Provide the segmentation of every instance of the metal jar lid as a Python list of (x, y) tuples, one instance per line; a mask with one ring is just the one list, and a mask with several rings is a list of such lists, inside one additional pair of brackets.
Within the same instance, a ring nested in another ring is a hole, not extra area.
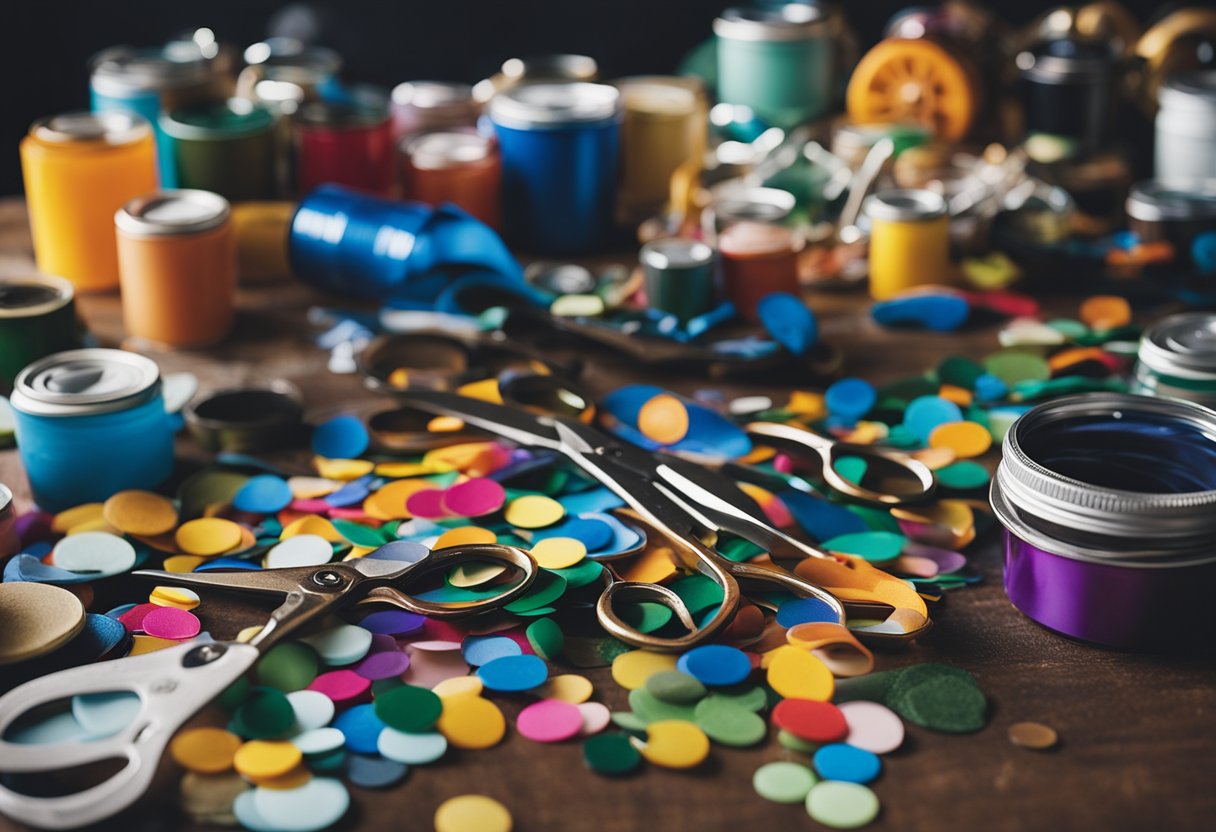
[(1082, 83), (1101, 80), (1113, 73), (1119, 61), (1108, 43), (1062, 39), (1042, 43), (1032, 50), (1020, 53), (1016, 58), (1016, 64), (1025, 80), (1048, 85)]
[(221, 390), (192, 401), (184, 410), (185, 421), (192, 435), (205, 449), (213, 451), (262, 451), (284, 446), (298, 439), (302, 424), (303, 400), (298, 388), (287, 380), (277, 379), (267, 383)]
[(115, 213), (116, 227), (123, 233), (138, 237), (169, 236), (199, 233), (219, 227), (227, 221), (230, 213), (229, 202), (218, 194), (202, 190), (183, 189), (160, 191), (133, 199)]
[(274, 116), (269, 109), (242, 99), (233, 99), (226, 102), (207, 104), (175, 110), (162, 116), (160, 120), (161, 129), (172, 138), (188, 141), (211, 141), (237, 138), (267, 132), (273, 128)]
[(522, 84), (495, 94), (488, 106), (489, 116), (496, 125), (519, 129), (537, 129), (558, 128), (570, 125), (601, 122), (617, 118), (621, 112), (620, 93), (615, 87), (584, 82), (540, 82)]
[(1126, 213), (1130, 218), (1148, 222), (1171, 221), (1216, 220), (1216, 179), (1190, 180), (1169, 180), (1151, 179), (1138, 182), (1132, 186), (1125, 204)]
[(713, 28), (716, 35), (725, 39), (756, 41), (792, 41), (801, 40), (820, 34), (825, 28), (830, 16), (820, 3), (790, 2), (776, 7), (740, 7), (728, 8), (714, 21)]
[(495, 144), (493, 139), (470, 130), (466, 131), (443, 131), (427, 132), (407, 138), (401, 146), (412, 167), (423, 170), (441, 170), (479, 162), (492, 155)]
[(1216, 69), (1175, 74), (1168, 77), (1162, 84), (1158, 93), (1158, 100), (1161, 108), (1182, 109), (1198, 112), (1210, 112), (1216, 109)]
[(1170, 566), (1216, 559), (1216, 490), (1177, 492), (1132, 491), (1085, 482), (1052, 469), (1040, 461), (1044, 444), (1050, 445), (1052, 432), (1099, 420), (1117, 422), (1139, 417), (1158, 426), (1178, 425), (1211, 442), (1216, 453), (1216, 411), (1185, 401), (1123, 394), (1098, 393), (1065, 397), (1039, 406), (1021, 416), (1007, 432), (992, 489), (992, 506), (1004, 525), (1027, 542), (1052, 553), (1081, 560), (1140, 566)]
[(99, 52), (92, 60), (92, 84), (99, 93), (120, 96), (132, 89), (156, 90), (171, 89), (209, 82), (210, 74), (207, 62), (198, 54), (184, 60), (178, 53), (168, 53), (161, 48), (142, 49), (120, 46)]
[(119, 112), (94, 113), (90, 112), (73, 112), (40, 119), (31, 126), (29, 134), (42, 143), (62, 145), (94, 143), (115, 146), (124, 146), (143, 139), (151, 134), (151, 125), (147, 120), (135, 114)]
[(318, 127), (336, 129), (369, 128), (384, 124), (390, 119), (386, 108), (361, 103), (314, 102), (304, 106), (298, 111), (297, 119), (300, 124), (307, 127)]
[(64, 278), (46, 275), (33, 275), (25, 277), (0, 278), (0, 319), (9, 318), (30, 318), (42, 316), (58, 310), (72, 302), (74, 295), (74, 286)]
[(711, 265), (716, 255), (712, 247), (698, 240), (683, 238), (663, 238), (648, 243), (641, 248), (639, 258), (643, 265), (662, 271), (695, 269)]
[(710, 206), (716, 226), (720, 229), (734, 222), (749, 221), (776, 224), (785, 221), (796, 208), (796, 199), (792, 193), (777, 188), (728, 186), (713, 193)]
[(1216, 314), (1197, 312), (1169, 316), (1150, 325), (1144, 332), (1139, 346), (1138, 359), (1143, 365), (1162, 375), (1199, 381), (1216, 381)]
[(14, 409), (22, 413), (44, 416), (78, 416), (120, 411), (133, 408), (155, 397), (160, 391), (161, 385), (159, 368), (152, 360), (134, 353), (110, 349), (81, 349), (57, 353), (37, 361), (23, 369), (17, 376), (10, 401)]
[(613, 85), (621, 91), (623, 105), (632, 117), (655, 118), (684, 118), (695, 113), (705, 100), (706, 96), (704, 85), (699, 79), (680, 76), (633, 76), (614, 81)]
[(873, 219), (902, 222), (931, 220), (944, 216), (947, 212), (947, 203), (941, 195), (929, 190), (919, 189), (892, 189), (879, 192), (866, 198), (864, 211)]
[(471, 85), (459, 82), (429, 81), (404, 81), (391, 90), (391, 100), (394, 105), (430, 111), (454, 111), (473, 110), (477, 106)]

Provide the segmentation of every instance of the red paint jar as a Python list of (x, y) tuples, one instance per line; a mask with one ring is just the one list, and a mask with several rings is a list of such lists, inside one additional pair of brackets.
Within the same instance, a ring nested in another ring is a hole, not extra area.
[(718, 246), (725, 294), (743, 318), (750, 321), (757, 321), (757, 305), (762, 298), (771, 293), (784, 292), (799, 295), (798, 258), (803, 245), (801, 237), (790, 229), (781, 226), (745, 221), (730, 226), (720, 234)]
[(390, 118), (383, 108), (318, 102), (302, 107), (296, 118), (297, 184), (300, 194), (306, 194), (322, 183), (335, 183), (380, 196), (393, 196), (395, 157)]
[(429, 132), (410, 137), (402, 142), (402, 187), (405, 198), (435, 205), (451, 202), (496, 230), (500, 225), (501, 162), (497, 144), (492, 138), (470, 130)]

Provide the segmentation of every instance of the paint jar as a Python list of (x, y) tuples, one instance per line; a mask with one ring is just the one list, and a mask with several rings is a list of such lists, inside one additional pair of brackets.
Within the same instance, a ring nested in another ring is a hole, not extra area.
[(60, 277), (31, 275), (26, 277), (0, 278), (0, 392), (9, 390), (19, 371), (37, 359), (79, 346), (78, 322), (74, 302), (74, 288), (70, 282)]
[(714, 308), (715, 270), (715, 253), (711, 247), (697, 240), (678, 238), (654, 240), (641, 248), (639, 257), (643, 270), (645, 292), (649, 307), (675, 315), (682, 324)]
[(266, 200), (276, 195), (275, 118), (270, 110), (235, 98), (228, 102), (208, 104), (170, 112), (161, 117), (160, 128), (168, 137), (179, 188), (212, 191), (231, 201)]
[(391, 91), (390, 106), (394, 138), (398, 141), (414, 133), (476, 126), (481, 106), (474, 97), (472, 85), (455, 82), (429, 81), (412, 81), (399, 84)]
[(316, 102), (302, 107), (295, 118), (296, 182), (300, 194), (306, 194), (322, 183), (338, 184), (381, 196), (391, 196), (395, 185), (395, 151), (390, 120), (386, 111), (378, 106)]
[(1138, 394), (1184, 399), (1216, 409), (1216, 313), (1194, 312), (1170, 316), (1155, 322), (1144, 331), (1140, 342), (1131, 389)]
[(821, 4), (793, 2), (773, 7), (743, 7), (726, 9), (713, 23), (717, 42), (718, 98), (724, 103), (747, 106), (766, 124), (786, 129), (805, 123), (824, 114), (830, 107), (836, 82), (834, 51), (829, 13)]
[(1168, 243), (1173, 249), (1175, 262), (1184, 267), (1192, 261), (1192, 245), (1199, 235), (1216, 232), (1216, 179), (1198, 180), (1153, 180), (1139, 182), (1132, 186), (1125, 203), (1128, 225), (1142, 243)]
[(217, 194), (196, 190), (159, 191), (133, 200), (115, 214), (122, 285), (123, 317), (128, 336), (152, 343), (174, 347), (198, 347), (217, 343), (232, 329), (235, 300), (235, 242), (229, 218), (229, 203)]
[(767, 295), (778, 291), (799, 295), (798, 258), (804, 244), (802, 237), (790, 229), (774, 225), (745, 221), (730, 226), (719, 236), (718, 247), (721, 259), (722, 281), (725, 295), (745, 320), (758, 321), (757, 305)]
[(946, 202), (939, 194), (927, 190), (898, 189), (878, 192), (865, 200), (865, 211), (872, 223), (869, 247), (870, 295), (874, 300), (885, 300), (920, 285), (947, 283), (951, 281), (949, 253), (949, 228)]
[(178, 186), (170, 139), (160, 128), (159, 116), (170, 111), (206, 101), (214, 97), (214, 76), (201, 54), (183, 54), (160, 49), (134, 49), (123, 46), (105, 50), (91, 59), (92, 73), (90, 79), (91, 109), (97, 113), (118, 111), (139, 114), (152, 125), (156, 135), (157, 163), (160, 188), (173, 188)]
[(1121, 394), (1096, 393), (1062, 398), (1034, 408), (1016, 421), (1004, 438), (1002, 458), (991, 488), (991, 505), (1004, 528), (1005, 588), (1014, 606), (1042, 626), (1074, 638), (1122, 649), (1174, 645), (1180, 640), (1209, 643), (1216, 634), (1216, 619), (1211, 614), (1211, 596), (1216, 574), (1216, 412), (1190, 402)]
[(1062, 39), (1047, 42), (1017, 56), (1017, 64), (1020, 74), (1027, 134), (1043, 134), (1067, 142), (1067, 156), (1082, 155), (1098, 149), (1108, 140), (1114, 123), (1117, 90), (1123, 68), (1109, 43)]
[(504, 223), (509, 240), (528, 252), (573, 254), (592, 252), (604, 244), (612, 227), (616, 190), (621, 112), (618, 90), (610, 86), (578, 82), (523, 84), (493, 96), (487, 112), (496, 133), (502, 154)]
[(502, 179), (501, 161), (495, 140), (472, 129), (417, 133), (405, 138), (401, 145), (402, 167), (402, 191), (405, 198), (436, 206), (446, 203), (452, 203), (493, 228), (500, 228), (501, 183)]
[(58, 353), (31, 364), (19, 374), (10, 402), (14, 412), (19, 452), (37, 505), (45, 511), (56, 512), (88, 502), (99, 502), (124, 489), (154, 489), (171, 475), (174, 463), (172, 419), (166, 414), (159, 369), (152, 360), (133, 353), (108, 349), (85, 349)]
[(1209, 70), (1179, 74), (1168, 78), (1162, 85), (1158, 95), (1159, 107), (1155, 122), (1155, 176), (1159, 179), (1195, 179), (1216, 178), (1216, 71)]
[(613, 84), (620, 90), (624, 113), (620, 137), (621, 171), (618, 196), (617, 219), (623, 226), (635, 225), (661, 211), (668, 202), (672, 175), (683, 165), (694, 159), (699, 160), (705, 149), (707, 113), (704, 87), (697, 79), (670, 76), (638, 76), (617, 81)]
[(245, 202), (232, 205), (231, 217), (236, 246), (237, 274), (241, 284), (268, 282), (291, 276), (287, 242), (292, 219), (296, 210), (295, 202), (275, 201), (271, 202)]
[(302, 395), (295, 385), (285, 380), (277, 379), (267, 383), (220, 390), (191, 402), (184, 411), (185, 422), (193, 438), (205, 449), (214, 452), (262, 452), (291, 445), (300, 439), (304, 432)]
[(13, 495), (10, 489), (0, 482), (0, 559), (7, 558), (20, 550), (20, 542), (16, 528), (16, 515), (13, 503)]
[(113, 228), (113, 213), (131, 198), (156, 188), (155, 152), (152, 129), (144, 119), (124, 113), (71, 113), (37, 121), (20, 144), (21, 164), (38, 271), (65, 277), (81, 292), (111, 290), (118, 286), (118, 263)]

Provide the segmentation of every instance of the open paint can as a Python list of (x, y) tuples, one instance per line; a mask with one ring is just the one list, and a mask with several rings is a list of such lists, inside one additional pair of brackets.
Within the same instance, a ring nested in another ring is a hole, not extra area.
[(1216, 581), (1216, 411), (1188, 402), (1131, 395), (1098, 393), (1066, 397), (1039, 406), (1020, 417), (1005, 436), (1002, 459), (991, 487), (991, 505), (1004, 528), (1005, 588), (1014, 606), (1039, 624), (1065, 635), (1106, 646), (1143, 649), (1210, 640), (1216, 633), (1216, 621), (1209, 609)]

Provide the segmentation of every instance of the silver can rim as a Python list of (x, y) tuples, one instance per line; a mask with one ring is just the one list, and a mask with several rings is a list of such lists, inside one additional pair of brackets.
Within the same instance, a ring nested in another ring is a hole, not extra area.
[[(55, 417), (89, 415), (127, 410), (154, 398), (161, 390), (161, 380), (159, 366), (148, 357), (122, 350), (102, 348), (86, 348), (55, 353), (32, 363), (20, 371), (15, 381), (10, 403), (16, 411), (31, 415)], [(58, 393), (40, 390), (33, 382), (45, 372), (57, 366), (86, 361), (122, 363), (135, 372), (134, 382), (119, 390), (96, 394)]]
[[(115, 213), (115, 223), (118, 230), (127, 235), (140, 238), (189, 235), (201, 233), (221, 227), (227, 222), (231, 212), (230, 204), (224, 197), (212, 192), (195, 189), (172, 189), (158, 191), (137, 197), (129, 201)], [(170, 201), (187, 202), (205, 212), (181, 221), (171, 221), (159, 220), (149, 215), (154, 209)]]
[(929, 221), (947, 215), (948, 207), (945, 198), (936, 192), (924, 189), (889, 189), (873, 194), (865, 199), (865, 211), (868, 216), (874, 219), (898, 222)]
[(55, 297), (41, 304), (16, 308), (0, 308), (0, 319), (17, 319), (35, 317), (52, 313), (72, 303), (75, 296), (75, 286), (65, 278), (54, 275), (31, 274), (17, 277), (0, 277), (0, 286), (7, 284), (34, 284), (51, 288), (57, 293)]
[[(1168, 376), (1197, 381), (1216, 381), (1216, 313), (1192, 312), (1169, 316), (1153, 323), (1142, 334), (1137, 356), (1139, 361), (1152, 371)], [(1203, 327), (1213, 332), (1215, 345), (1208, 359), (1202, 359), (1179, 350), (1171, 344), (1171, 336), (1181, 329)]]
[(805, 40), (825, 34), (832, 16), (831, 10), (821, 3), (804, 3), (790, 2), (774, 9), (763, 9), (748, 7), (734, 7), (726, 9), (713, 23), (713, 31), (718, 37), (731, 40), (762, 42), (784, 42)]
[[(518, 129), (556, 129), (575, 126), (588, 126), (621, 120), (622, 106), (620, 91), (610, 85), (579, 81), (538, 81), (519, 84), (497, 93), (491, 98), (487, 110), (490, 120), (497, 126)], [(549, 103), (543, 100), (547, 97), (553, 98)]]
[(1216, 218), (1216, 179), (1151, 179), (1138, 182), (1132, 186), (1125, 204), (1125, 211), (1130, 218), (1146, 222), (1203, 220)]

